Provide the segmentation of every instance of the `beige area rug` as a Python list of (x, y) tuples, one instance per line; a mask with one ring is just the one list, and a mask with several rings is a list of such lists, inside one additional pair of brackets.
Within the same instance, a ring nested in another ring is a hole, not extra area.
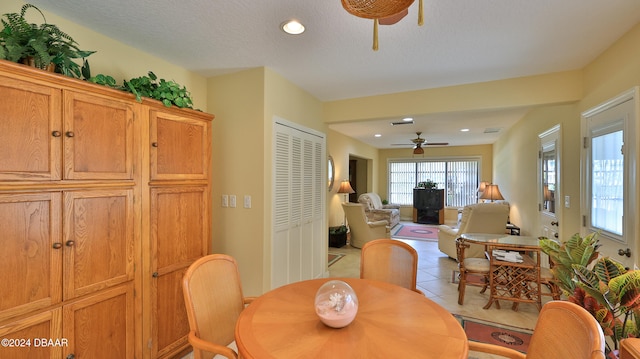
[(328, 253), (328, 266), (331, 266), (343, 257), (346, 255), (339, 253)]

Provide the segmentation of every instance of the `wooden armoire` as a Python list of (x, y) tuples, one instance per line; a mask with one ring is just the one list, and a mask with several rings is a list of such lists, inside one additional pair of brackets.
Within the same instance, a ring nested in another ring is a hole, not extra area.
[(208, 253), (211, 236), (211, 115), (197, 111), (166, 107), (154, 100), (135, 101), (133, 96), (124, 92), (0, 60), (0, 280), (0, 338), (9, 338), (11, 345), (0, 348), (0, 358), (145, 358), (170, 357), (187, 349), (188, 326), (181, 289), (182, 274), (194, 260)]

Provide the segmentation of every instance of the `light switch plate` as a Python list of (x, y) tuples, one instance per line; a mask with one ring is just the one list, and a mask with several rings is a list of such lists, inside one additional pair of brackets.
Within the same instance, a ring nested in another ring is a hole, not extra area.
[(245, 195), (244, 198), (244, 208), (251, 208), (251, 196), (249, 195)]
[(236, 206), (236, 195), (230, 195), (229, 198), (229, 205), (231, 208), (235, 208)]
[(221, 207), (228, 207), (229, 198), (228, 195), (222, 195), (221, 200)]
[(565, 196), (564, 199), (564, 204), (565, 208), (570, 208), (570, 196)]

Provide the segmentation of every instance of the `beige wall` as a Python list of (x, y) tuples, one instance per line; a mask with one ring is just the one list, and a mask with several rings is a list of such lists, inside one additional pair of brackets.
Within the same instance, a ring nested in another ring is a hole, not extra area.
[(520, 107), (545, 105), (555, 103), (563, 103), (580, 100), (582, 93), (582, 75), (580, 71), (564, 72), (479, 83), (367, 97), (335, 101), (325, 103), (325, 122), (330, 123), (335, 123), (375, 118), (382, 118), (423, 114)]
[[(624, 92), (640, 83), (640, 49), (637, 45), (640, 41), (640, 24), (636, 26), (604, 52), (594, 61), (584, 68), (583, 95), (581, 100), (572, 105), (548, 106), (532, 111), (497, 142), (494, 146), (494, 175), (496, 179), (513, 200), (512, 218), (514, 222), (520, 224), (525, 234), (538, 235), (539, 226), (536, 194), (535, 190), (526, 191), (525, 188), (534, 189), (536, 185), (537, 141), (537, 134), (556, 124), (561, 124), (562, 132), (561, 196), (570, 196), (571, 202), (570, 208), (559, 207), (563, 212), (560, 230), (561, 238), (565, 239), (577, 232), (582, 232), (580, 217), (580, 166), (581, 122), (580, 113)], [(638, 202), (638, 193), (634, 193), (636, 200)]]
[[(98, 33), (88, 28), (69, 21), (52, 13), (43, 11), (48, 23), (55, 24), (63, 31), (69, 34), (79, 45), (80, 49), (98, 51), (87, 58), (93, 75), (102, 73), (114, 77), (120, 85), (123, 79), (129, 79), (147, 75), (148, 71), (152, 71), (160, 78), (174, 81), (185, 86), (192, 94), (195, 108), (207, 111), (207, 96), (206, 79), (177, 65), (173, 64)], [(11, 13), (19, 13), (25, 2), (16, 0), (1, 0), (0, 5), (0, 14)], [(28, 10), (27, 20), (34, 23), (42, 24), (42, 18), (37, 11)]]
[(501, 137), (494, 145), (494, 182), (498, 184), (506, 200), (510, 202), (511, 206), (510, 221), (521, 227), (523, 235), (532, 235), (536, 236), (541, 234), (538, 229), (540, 225), (538, 207), (537, 177), (538, 153), (538, 135), (560, 123), (562, 133), (561, 144), (562, 165), (561, 170), (560, 196), (570, 195), (573, 201), (573, 206), (569, 209), (556, 208), (564, 211), (562, 215), (563, 221), (561, 229), (569, 232), (576, 233), (575, 222), (579, 216), (579, 179), (578, 174), (580, 149), (578, 144), (580, 128), (576, 116), (575, 105), (561, 105), (542, 107), (533, 110)]
[[(208, 82), (210, 110), (217, 115), (213, 128), (214, 156), (213, 217), (213, 251), (232, 255), (237, 259), (246, 295), (257, 295), (270, 288), (272, 220), (272, 153), (271, 142), (274, 116), (326, 133), (326, 129), (322, 119), (322, 107), (320, 102), (270, 69), (259, 68), (211, 78)], [(222, 194), (235, 194), (240, 204), (245, 195), (252, 196), (252, 209), (246, 209), (239, 205), (235, 208), (221, 208), (219, 199)]]
[(329, 226), (336, 226), (344, 223), (344, 213), (340, 204), (345, 201), (344, 195), (337, 193), (341, 180), (348, 179), (349, 171), (349, 155), (368, 160), (369, 168), (368, 182), (370, 190), (377, 192), (380, 187), (378, 175), (381, 171), (380, 167), (379, 152), (377, 149), (348, 137), (337, 132), (330, 130), (328, 131), (327, 154), (333, 157), (335, 165), (335, 183), (331, 193), (330, 191), (327, 198), (328, 216), (328, 222)]
[[(254, 69), (209, 79), (209, 107), (216, 116), (212, 126), (213, 146), (213, 165), (212, 252), (223, 253), (234, 256), (239, 264), (245, 295), (253, 295), (261, 293), (264, 261), (263, 256), (264, 245), (262, 240), (265, 229), (264, 216), (264, 198), (263, 183), (267, 180), (263, 164), (265, 160), (264, 117), (264, 69)], [(235, 195), (240, 205), (244, 195), (252, 195), (252, 209), (246, 209), (241, 205), (235, 208), (221, 208), (221, 194)]]

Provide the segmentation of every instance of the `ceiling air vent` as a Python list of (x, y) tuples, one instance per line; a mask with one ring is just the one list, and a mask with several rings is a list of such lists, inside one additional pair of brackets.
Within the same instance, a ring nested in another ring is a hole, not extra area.
[(412, 121), (401, 121), (397, 122), (391, 122), (392, 127), (393, 126), (400, 125), (409, 125), (415, 123)]
[(501, 131), (501, 128), (486, 128), (484, 131), (485, 134), (489, 134), (498, 133)]

